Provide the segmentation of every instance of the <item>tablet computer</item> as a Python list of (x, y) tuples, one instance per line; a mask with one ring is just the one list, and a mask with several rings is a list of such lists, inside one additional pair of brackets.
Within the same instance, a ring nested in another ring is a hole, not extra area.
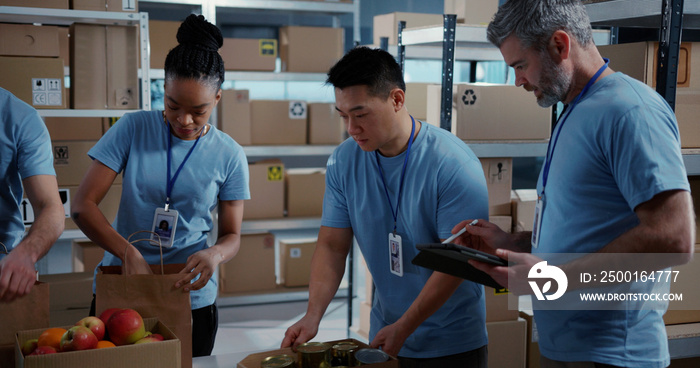
[(501, 285), (486, 273), (475, 268), (468, 263), (469, 260), (475, 260), (499, 266), (508, 266), (508, 262), (499, 257), (467, 247), (451, 243), (428, 243), (426, 244), (419, 244), (415, 247), (421, 252), (412, 260), (413, 264), (448, 274), (488, 286), (495, 288), (507, 287), (507, 285)]

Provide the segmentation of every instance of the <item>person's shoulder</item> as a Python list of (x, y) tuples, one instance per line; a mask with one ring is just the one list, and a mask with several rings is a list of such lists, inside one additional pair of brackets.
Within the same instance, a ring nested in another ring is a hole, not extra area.
[(224, 153), (230, 156), (244, 155), (244, 150), (242, 146), (232, 137), (228, 134), (218, 129), (214, 125), (210, 125), (210, 132), (207, 134), (212, 134), (211, 139), (209, 144), (213, 147), (216, 147), (217, 151)]
[(474, 154), (466, 143), (461, 139), (451, 132), (440, 127), (423, 122), (423, 129), (425, 129), (426, 138), (429, 147), (433, 150), (439, 151), (443, 154), (451, 152), (456, 155), (466, 155), (464, 157), (475, 158)]
[[(663, 98), (652, 88), (648, 85), (621, 72), (617, 72), (602, 80), (606, 82), (606, 92), (602, 97), (606, 102), (606, 106), (623, 114), (631, 110), (642, 108), (646, 110), (651, 109), (655, 109), (665, 113), (672, 112)], [(613, 101), (616, 103), (609, 103)]]

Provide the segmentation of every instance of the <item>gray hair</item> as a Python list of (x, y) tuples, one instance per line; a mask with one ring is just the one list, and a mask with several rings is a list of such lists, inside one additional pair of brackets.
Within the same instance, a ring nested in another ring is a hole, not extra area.
[(507, 37), (513, 34), (519, 39), (525, 48), (533, 48), (537, 51), (544, 51), (553, 33), (558, 30), (562, 30), (573, 36), (578, 43), (585, 48), (593, 44), (590, 20), (584, 7), (579, 0), (510, 0), (499, 8), (493, 19), (488, 26), (487, 37), (490, 42), (499, 47)]

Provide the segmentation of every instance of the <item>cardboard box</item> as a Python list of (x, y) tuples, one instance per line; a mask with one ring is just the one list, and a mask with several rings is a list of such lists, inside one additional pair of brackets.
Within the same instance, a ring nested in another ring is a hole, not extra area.
[(224, 38), (224, 42), (222, 47), (219, 51), (223, 59), (226, 70), (243, 71), (274, 71), (276, 66), (277, 52), (277, 39), (246, 39)]
[(323, 200), (325, 189), (325, 168), (314, 168), (300, 169), (289, 169), (285, 171), (286, 189), (286, 211), (288, 217), (321, 217), (323, 208)]
[(251, 193), (251, 199), (246, 202), (243, 216), (244, 220), (255, 219), (259, 219), (280, 218), (284, 217), (284, 208), (285, 202), (284, 197), (285, 191), (284, 174), (285, 170), (284, 165), (280, 160), (264, 160), (249, 164), (249, 185)]
[(375, 15), (373, 18), (373, 44), (379, 46), (382, 37), (388, 37), (389, 45), (397, 45), (398, 33), (398, 21), (406, 21), (406, 28), (412, 28), (430, 26), (440, 26), (444, 23), (442, 14), (429, 14), (419, 13), (395, 12), (393, 13)]
[(435, 85), (430, 83), (406, 83), (405, 105), (410, 113), (416, 120), (427, 121), (428, 86)]
[(309, 286), (311, 260), (316, 246), (316, 238), (312, 239), (302, 239), (279, 241), (280, 259), (280, 268), (279, 283), (287, 287)]
[(42, 57), (59, 57), (59, 38), (58, 27), (54, 26), (37, 26), (29, 24), (10, 24), (0, 23), (0, 55), (13, 56)]
[(228, 134), (240, 145), (252, 145), (252, 140), (251, 107), (248, 90), (222, 90), (222, 97), (218, 104), (218, 113), (219, 129)]
[(517, 320), (511, 321), (488, 322), (486, 325), (489, 341), (488, 348), (488, 357), (489, 367), (510, 368), (525, 368), (526, 362), (527, 322), (523, 319), (519, 318)]
[[(179, 341), (169, 328), (155, 318), (144, 318), (145, 327), (149, 331), (160, 334), (164, 337), (164, 341), (155, 342), (146, 344), (136, 344), (120, 346), (115, 348), (98, 349), (34, 356), (24, 357), (21, 351), (22, 344), (29, 339), (38, 338), (44, 329), (20, 331), (16, 334), (15, 351), (17, 367), (30, 368), (44, 368), (48, 367), (55, 368), (90, 367), (111, 368), (136, 367), (170, 368), (181, 366), (181, 345)], [(62, 328), (68, 328), (71, 326), (67, 325)]]
[(177, 32), (182, 22), (174, 21), (149, 20), (150, 59), (150, 67), (153, 69), (164, 69), (164, 65), (166, 57), (170, 50), (176, 47), (178, 43), (176, 38)]
[(511, 206), (512, 170), (512, 158), (480, 158), (486, 180), (489, 199), (489, 212), (490, 216), (511, 216)]
[(92, 159), (88, 156), (87, 152), (96, 144), (96, 140), (88, 141), (52, 141), (52, 147), (54, 158), (54, 166), (59, 186), (76, 186), (80, 184), (88, 169), (92, 163)]
[(496, 289), (485, 286), (484, 288), (485, 294), (486, 316), (486, 322), (510, 321), (514, 321), (518, 319), (519, 312), (515, 309), (510, 310), (508, 300), (510, 296), (510, 292), (505, 288)]
[[(541, 108), (537, 103), (533, 94), (526, 91), (522, 88), (510, 85), (503, 85), (478, 83), (474, 84), (458, 84), (453, 87), (452, 133), (464, 140), (544, 140), (549, 139), (551, 132), (551, 108)], [(441, 85), (429, 85), (428, 90), (427, 122), (435, 126), (440, 126), (440, 103)]]
[(102, 129), (103, 119), (98, 117), (43, 117), (44, 122), (48, 130), (52, 141), (75, 141), (73, 140), (88, 141), (97, 141), (103, 136)]
[[(639, 42), (622, 44), (599, 46), (598, 48), (602, 56), (610, 59), (610, 68), (616, 71), (622, 72), (634, 78), (643, 82), (652, 87), (656, 87), (656, 73), (658, 61), (658, 42)], [(680, 48), (678, 62), (677, 86), (679, 90), (686, 89), (700, 91), (700, 73), (692, 73), (693, 69), (700, 70), (700, 56), (696, 55), (693, 58), (693, 48), (697, 54), (700, 47), (700, 43), (682, 42)]]
[(533, 317), (533, 312), (530, 310), (527, 311), (520, 311), (519, 316), (526, 321), (527, 325), (527, 347), (526, 349), (527, 361), (526, 368), (540, 368), (540, 352), (538, 343), (539, 339), (537, 327)]
[(104, 256), (105, 250), (90, 240), (88, 239), (74, 239), (72, 242), (72, 268), (73, 272), (93, 272)]
[(670, 301), (668, 309), (663, 318), (666, 325), (700, 322), (700, 311), (697, 306), (700, 305), (700, 296), (698, 293), (698, 280), (700, 280), (700, 245), (696, 244), (694, 258), (688, 263), (683, 265), (671, 267), (673, 271), (679, 271), (675, 280), (670, 286), (670, 293), (683, 295), (683, 301), (674, 300)]
[(260, 234), (245, 234), (241, 235), (241, 244), (239, 252), (233, 259), (219, 267), (219, 289), (222, 294), (248, 292), (267, 291), (276, 289), (274, 235), (267, 233)]
[(0, 57), (0, 70), (6, 71), (0, 74), (0, 86), (14, 94), (15, 96), (37, 109), (65, 109), (67, 105), (64, 87), (64, 73), (63, 60), (56, 58), (8, 57)]
[(534, 217), (535, 209), (537, 198), (537, 189), (519, 189), (517, 190), (513, 190), (511, 196), (511, 202), (512, 206), (511, 210), (513, 219), (513, 232), (533, 231)]
[[(293, 348), (284, 348), (275, 350), (251, 354), (238, 363), (237, 368), (259, 368), (263, 359), (269, 356), (285, 354), (292, 356), (297, 360), (297, 354), (291, 350)], [(361, 365), (370, 368), (399, 368), (399, 361), (394, 357), (390, 357), (390, 360), (385, 362), (380, 363)], [(353, 339), (345, 339), (341, 340), (329, 341), (326, 343), (332, 346), (338, 342), (349, 341), (359, 346), (359, 349), (365, 348), (369, 348), (369, 345), (360, 341)]]
[(347, 137), (344, 123), (335, 109), (335, 104), (331, 103), (308, 103), (308, 144), (331, 145), (336, 145), (342, 143)]
[(138, 12), (138, 0), (70, 0), (71, 4), (71, 9), (78, 10), (104, 11), (123, 12)]
[(458, 23), (463, 23), (473, 25), (488, 25), (497, 11), (499, 4), (499, 0), (444, 0), (444, 14), (456, 14)]
[(29, 7), (48, 8), (65, 9), (69, 9), (69, 0), (0, 0), (0, 6), (6, 6)]
[(284, 26), (279, 29), (279, 52), (282, 72), (295, 72), (326, 73), (345, 53), (344, 41), (344, 28)]
[(251, 116), (251, 136), (252, 144), (257, 145), (305, 145), (307, 141), (307, 107), (306, 102), (302, 101), (282, 100), (250, 100)]
[(700, 92), (682, 89), (678, 89), (676, 95), (675, 113), (678, 123), (682, 148), (696, 148), (700, 147), (700, 125), (698, 118), (700, 115)]
[(75, 109), (139, 109), (138, 61), (138, 42), (137, 34), (138, 28), (133, 26), (92, 25), (74, 23), (70, 29), (71, 61), (71, 107)]
[(496, 215), (492, 216), (489, 216), (489, 217), (488, 221), (496, 225), (502, 230), (506, 232), (511, 233), (512, 231), (512, 218), (511, 216), (501, 215)]

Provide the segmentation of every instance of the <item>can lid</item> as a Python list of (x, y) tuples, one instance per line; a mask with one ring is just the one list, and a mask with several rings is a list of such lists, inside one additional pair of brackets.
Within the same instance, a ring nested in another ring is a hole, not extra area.
[(261, 367), (268, 368), (274, 368), (291, 367), (294, 363), (294, 359), (291, 355), (282, 354), (280, 355), (276, 355), (267, 357), (263, 359), (261, 363)]
[(304, 353), (324, 352), (330, 349), (330, 345), (326, 343), (320, 342), (309, 342), (302, 344), (297, 347), (297, 351)]
[(352, 342), (346, 341), (348, 342), (339, 342), (333, 345), (331, 348), (335, 350), (346, 351), (357, 349), (359, 346), (356, 344)]
[(355, 359), (363, 363), (368, 364), (384, 362), (389, 360), (389, 355), (379, 349), (365, 348), (358, 350), (355, 354)]

